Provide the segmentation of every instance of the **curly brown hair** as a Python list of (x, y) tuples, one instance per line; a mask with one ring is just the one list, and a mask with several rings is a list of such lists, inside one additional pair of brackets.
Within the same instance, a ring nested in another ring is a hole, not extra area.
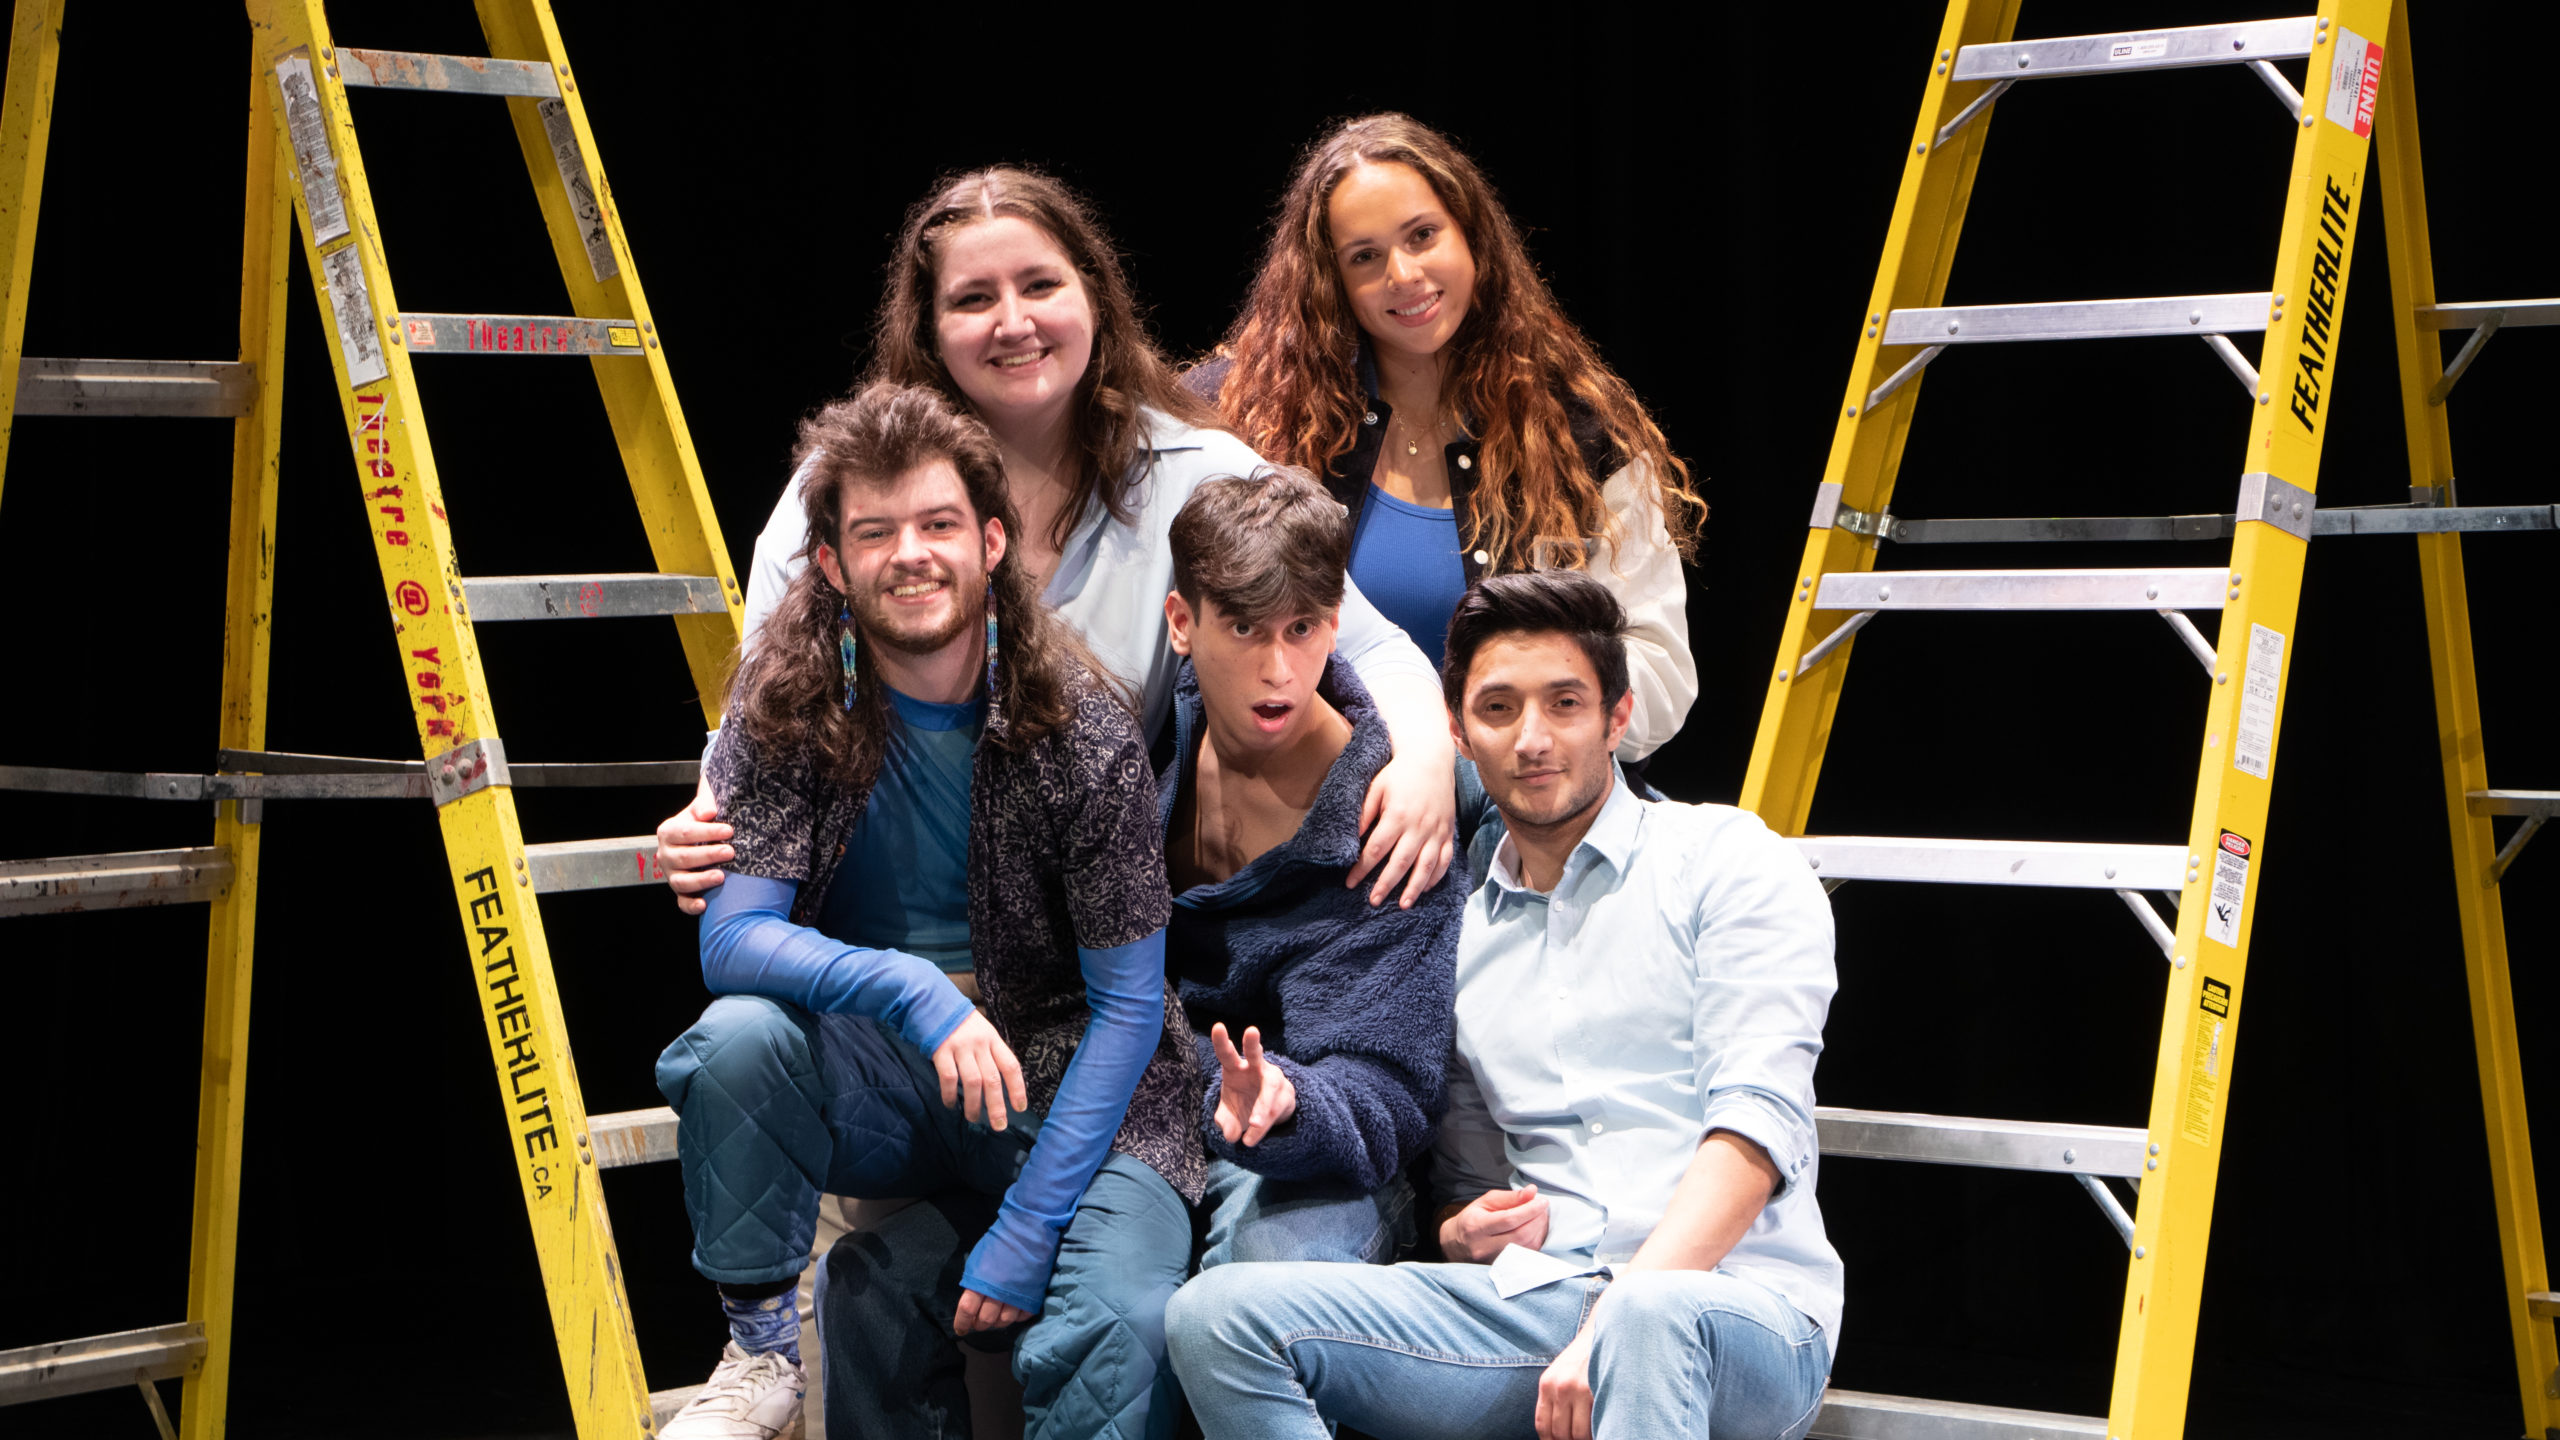
[(935, 286), (942, 243), (967, 225), (1007, 215), (1033, 224), (1058, 246), (1084, 283), (1095, 313), (1094, 349), (1073, 408), (1073, 446), (1080, 460), (1068, 502), (1058, 512), (1050, 539), (1061, 546), (1097, 492), (1113, 519), (1126, 523), (1133, 518), (1126, 499), (1151, 445), (1140, 409), (1145, 405), (1194, 424), (1219, 425), (1215, 412), (1184, 389), (1148, 334), (1116, 249), (1084, 203), (1063, 183), (1025, 167), (997, 166), (947, 175), (909, 210), (890, 257), (867, 380), (932, 387), (957, 408), (968, 402), (943, 361), (936, 336)]
[(1362, 335), (1333, 256), (1328, 207), (1339, 181), (1362, 164), (1406, 164), (1430, 184), (1465, 236), (1478, 268), (1470, 310), (1448, 345), (1442, 400), (1466, 419), (1479, 443), (1478, 495), (1466, 544), (1496, 555), (1503, 569), (1580, 566), (1585, 537), (1617, 538), (1600, 486), (1575, 443), (1567, 396), (1590, 408), (1620, 457), (1648, 462), (1669, 532), (1684, 555), (1693, 554), (1696, 529), (1707, 508), (1691, 486), (1689, 472), (1641, 403), (1564, 314), (1527, 254), (1516, 226), (1477, 166), (1446, 137), (1406, 115), (1384, 112), (1347, 121), (1311, 145), (1289, 185), (1248, 302), (1220, 349), (1233, 360), (1218, 399), (1227, 425), (1266, 459), (1325, 473), (1354, 447), (1365, 398), (1356, 363)]
[[(885, 483), (936, 460), (949, 461), (962, 480), (979, 523), (993, 518), (1013, 534), (1017, 523), (999, 449), (983, 423), (930, 388), (876, 382), (815, 412), (801, 423), (795, 460), (808, 527), (798, 554), (802, 567), (748, 647), (733, 678), (724, 725), (736, 727), (762, 752), (779, 755), (813, 754), (820, 772), (851, 788), (871, 785), (886, 753), (889, 708), (883, 685), (862, 666), (856, 702), (846, 706), (837, 637), (846, 599), (816, 562), (818, 546), (837, 544), (847, 483)], [(1076, 668), (1124, 703), (1128, 700), (1071, 629), (1049, 612), (1022, 566), (999, 563), (990, 576), (1000, 634), (994, 698), (984, 739), (1010, 751), (1024, 750), (1064, 724), (1074, 714)]]

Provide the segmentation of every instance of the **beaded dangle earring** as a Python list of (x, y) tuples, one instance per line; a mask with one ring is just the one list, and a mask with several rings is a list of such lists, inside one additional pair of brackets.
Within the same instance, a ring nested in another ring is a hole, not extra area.
[(987, 585), (985, 604), (985, 640), (988, 692), (993, 695), (996, 682), (996, 660), (998, 652), (998, 627), (996, 593), (991, 578)]
[(848, 605), (840, 610), (840, 622), (839, 655), (845, 692), (844, 706), (847, 711), (854, 709), (857, 693), (857, 648), (856, 631), (851, 618)]

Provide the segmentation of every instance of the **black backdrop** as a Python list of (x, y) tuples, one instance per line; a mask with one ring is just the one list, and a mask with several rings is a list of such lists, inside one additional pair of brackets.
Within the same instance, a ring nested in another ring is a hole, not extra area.
[[(1705, 477), (1714, 515), (1689, 597), (1703, 697), (1653, 773), (1677, 799), (1733, 800), (1939, 21), (1928, 4), (1656, 16), (1613, 5), (1465, 16), (1452, 9), (990, 13), (776, 4), (660, 20), (602, 0), (555, 3), (734, 558), (742, 563), (780, 480), (794, 420), (855, 370), (896, 215), (938, 170), (1005, 159), (1046, 165), (1088, 191), (1115, 230), (1168, 348), (1200, 352), (1230, 317), (1293, 152), (1333, 115), (1400, 106), (1454, 132), (1500, 184), (1559, 294)], [(2193, 1434), (2515, 1434), (2519, 1428), (2438, 783), (2415, 562), (2406, 540), (2324, 540), (2308, 570), (2198, 1349)], [(305, 802), (267, 812), (231, 1423), (240, 1435), (560, 1433), (568, 1416), (428, 807)], [(201, 908), (10, 921), (0, 1347), (172, 1320), (183, 1310), (204, 912)], [(1862, 642), (1813, 823), (1829, 831), (2159, 841), (2183, 832), (2206, 681), (2148, 615), (1889, 619)], [(215, 723), (229, 429), (206, 421), (33, 421), (16, 427), (0, 554), (17, 618), (0, 753), (15, 763), (204, 770)], [(2159, 957), (2111, 896), (1851, 885), (1837, 896), (1842, 981), (1820, 1083), (1827, 1104), (2141, 1125), (2163, 980)], [(223, 6), (75, 4), (65, 36), (27, 354), (232, 355), (247, 28)], [(2001, 105), (1949, 297), (1955, 303), (2262, 289), (2293, 131), (2247, 73), (2224, 69), (2030, 87)], [(2125, 1251), (2064, 1178), (1835, 1161), (1822, 1200), (1851, 1278), (1839, 1383), (2088, 1414), (2105, 1409)], [(1909, 515), (2189, 513), (2229, 507), (2249, 409), (2201, 345), (2134, 341), (1954, 354), (1932, 371), (1897, 504)], [(270, 748), (384, 756), (414, 753), (312, 302), (296, 254), (278, 542)], [(649, 562), (583, 365), (453, 361), (419, 367), (447, 497), (470, 574), (645, 569)], [(365, 92), (354, 103), (402, 304), (415, 309), (554, 311), (565, 304), (505, 117), (488, 101)], [(2542, 104), (2485, 6), (2419, 14), (2438, 280), (2450, 299), (2548, 293), (2546, 235), (2516, 220), (2502, 149)], [(517, 759), (674, 758), (699, 744), (699, 712), (663, 623), (487, 628), (492, 703)], [(656, 1105), (649, 1064), (703, 1002), (687, 926), (658, 893), (556, 896), (545, 906), (591, 1111)], [(2472, 541), (2474, 610), (2497, 783), (2552, 784), (2560, 762), (2528, 676), (2548, 662), (2547, 537)], [(653, 1384), (697, 1379), (719, 1343), (669, 1168), (607, 1181)], [(2335, 504), (2404, 498), (2380, 227), (2366, 215), (2321, 494)], [(2466, 502), (2555, 499), (2525, 427), (2547, 404), (2550, 343), (2525, 331), (2494, 346), (2455, 407)], [(1, 796), (11, 856), (203, 843), (202, 808)], [(2505, 888), (2525, 1031), (2549, 1028), (2553, 854), (2530, 853)], [(470, 53), (482, 45), (464, 5), (341, 4), (344, 43)], [(519, 795), (533, 839), (642, 832), (680, 793)], [(2220, 546), (2096, 546), (2058, 557), (1987, 548), (1884, 557), (1898, 565), (2220, 563)], [(5, 1412), (10, 1435), (148, 1436), (130, 1393)], [(2244, 18), (2212, 4), (2029, 6), (2027, 35)]]

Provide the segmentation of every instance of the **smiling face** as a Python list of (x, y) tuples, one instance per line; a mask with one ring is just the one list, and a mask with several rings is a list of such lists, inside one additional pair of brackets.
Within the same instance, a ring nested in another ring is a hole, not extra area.
[(1439, 353), (1462, 325), (1474, 295), (1477, 269), (1468, 241), (1429, 182), (1408, 164), (1361, 163), (1343, 175), (1325, 206), (1334, 262), (1359, 325), (1376, 343), (1419, 357)]
[(1462, 751), (1477, 764), (1485, 789), (1513, 830), (1544, 831), (1587, 819), (1604, 802), (1615, 779), (1613, 754), (1632, 718), (1633, 691), (1604, 707), (1599, 677), (1586, 652), (1570, 636), (1559, 632), (1513, 632), (1486, 639), (1469, 664), (1461, 710), (1452, 723)]
[(1053, 424), (1065, 413), (1085, 375), (1094, 349), (1095, 311), (1085, 283), (1059, 245), (1036, 224), (1006, 215), (960, 226), (940, 243), (933, 297), (936, 340), (943, 363), (979, 417), (1002, 435)]
[(1192, 659), (1213, 741), (1222, 755), (1267, 754), (1281, 751), (1304, 732), (1315, 709), (1316, 691), (1336, 637), (1338, 611), (1260, 622), (1243, 621), (1227, 615), (1205, 595), (1196, 610), (1176, 591), (1167, 598), (1168, 636), (1175, 651)]
[(987, 576), (1001, 560), (1007, 544), (1000, 519), (978, 520), (959, 472), (948, 459), (935, 458), (883, 484), (848, 478), (843, 487), (837, 543), (818, 547), (817, 561), (829, 581), (843, 594), (864, 638), (916, 657), (932, 655), (953, 644), (969, 644), (974, 627), (984, 623)]

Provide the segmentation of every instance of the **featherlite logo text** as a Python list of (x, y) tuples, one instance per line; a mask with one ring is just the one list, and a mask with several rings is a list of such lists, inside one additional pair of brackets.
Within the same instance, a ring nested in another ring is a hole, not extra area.
[(2326, 178), (2311, 286), (2304, 309), (2290, 409), (2307, 433), (2316, 433), (2314, 418), (2323, 397), (2325, 371), (2330, 368), (2335, 314), (2347, 239), (2351, 200), (2331, 176)]

